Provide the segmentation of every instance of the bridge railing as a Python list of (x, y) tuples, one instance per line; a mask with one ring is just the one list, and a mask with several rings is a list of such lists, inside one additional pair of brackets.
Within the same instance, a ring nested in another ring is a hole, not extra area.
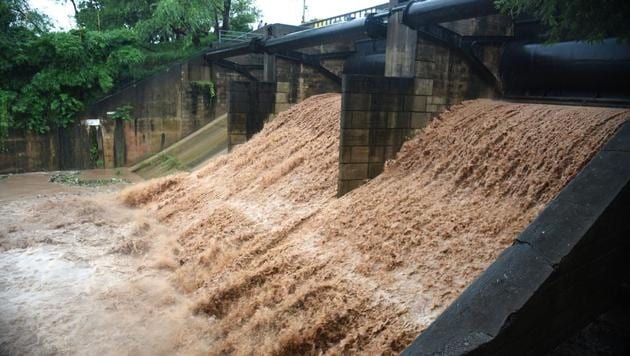
[(327, 26), (338, 23), (350, 21), (355, 19), (367, 17), (370, 14), (389, 10), (389, 3), (378, 5), (368, 8), (366, 8), (347, 13), (324, 19), (320, 20), (316, 20), (308, 22), (302, 24), (302, 26), (314, 28), (318, 28)]

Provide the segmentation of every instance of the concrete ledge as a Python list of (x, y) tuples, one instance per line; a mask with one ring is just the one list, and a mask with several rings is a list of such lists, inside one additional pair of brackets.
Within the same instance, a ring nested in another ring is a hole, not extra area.
[(604, 146), (603, 151), (617, 151), (630, 152), (630, 123), (626, 123), (612, 139)]
[(514, 245), (505, 250), (493, 264), (477, 279), (404, 351), (403, 355), (459, 355), (468, 354), (499, 355), (544, 354), (616, 303), (621, 295), (622, 285), (630, 280), (630, 276), (627, 272), (630, 255), (630, 226), (628, 222), (630, 205), (630, 124), (626, 124), (520, 235)]

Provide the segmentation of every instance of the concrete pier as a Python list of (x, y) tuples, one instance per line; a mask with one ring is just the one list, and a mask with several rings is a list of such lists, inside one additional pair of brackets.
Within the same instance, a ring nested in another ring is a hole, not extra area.
[(261, 130), (265, 122), (274, 111), (276, 87), (276, 83), (272, 82), (256, 82), (234, 81), (229, 83), (228, 96), (228, 150), (230, 151), (236, 146), (245, 142), (255, 134)]
[[(397, 77), (410, 78), (414, 77), (415, 72), (416, 48), (418, 35), (416, 31), (406, 26), (401, 23), (402, 17), (402, 12), (396, 12), (389, 18), (387, 34), (386, 59), (385, 66), (385, 77)], [(390, 7), (395, 7), (405, 1), (397, 0), (390, 0)]]

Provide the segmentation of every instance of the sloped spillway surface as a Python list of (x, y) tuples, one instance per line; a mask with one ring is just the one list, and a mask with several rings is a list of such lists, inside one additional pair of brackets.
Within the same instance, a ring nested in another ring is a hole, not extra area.
[(486, 100), (468, 101), (447, 111), (409, 141), (380, 176), (339, 199), (335, 198), (337, 178), (340, 96), (331, 94), (310, 98), (268, 123), (262, 132), (230, 154), (214, 160), (196, 172), (167, 177), (127, 190), (120, 198), (131, 206), (142, 206), (178, 232), (181, 248), (173, 252), (177, 285), (196, 301), (195, 313), (209, 316), (203, 333), (213, 341), (211, 353), (351, 353), (400, 352), (440, 314), (517, 236), (581, 169), (629, 116), (630, 112), (620, 109), (594, 108), (509, 103)]

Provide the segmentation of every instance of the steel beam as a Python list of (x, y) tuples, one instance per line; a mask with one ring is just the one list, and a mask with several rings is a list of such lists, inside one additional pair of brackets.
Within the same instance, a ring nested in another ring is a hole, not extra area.
[(211, 61), (213, 63), (217, 65), (226, 69), (234, 71), (242, 75), (248, 79), (255, 82), (259, 82), (259, 79), (252, 75), (247, 68), (247, 66), (234, 62), (223, 59), (216, 59)]
[(306, 65), (316, 70), (326, 77), (338, 84), (341, 85), (342, 79), (337, 75), (321, 65), (320, 61), (312, 58), (306, 54), (294, 51), (284, 51), (276, 53), (277, 57), (279, 58)]
[(426, 39), (440, 43), (459, 52), (467, 61), (486, 83), (492, 86), (501, 93), (503, 92), (500, 80), (496, 77), (474, 53), (473, 48), (473, 42), (467, 41), (463, 36), (440, 25), (435, 25), (422, 26), (418, 28), (418, 34)]

